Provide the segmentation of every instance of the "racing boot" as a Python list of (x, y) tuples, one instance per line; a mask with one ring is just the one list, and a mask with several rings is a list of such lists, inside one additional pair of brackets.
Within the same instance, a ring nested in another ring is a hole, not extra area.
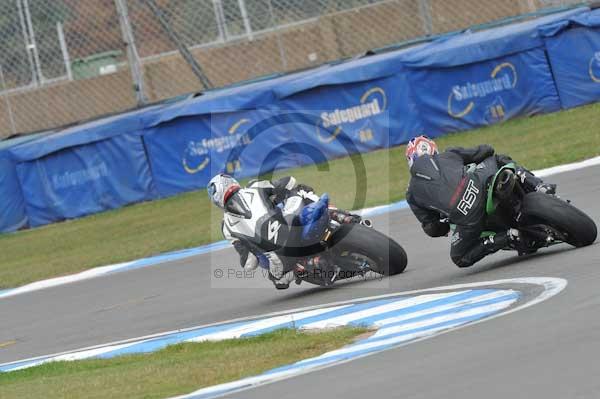
[(510, 245), (511, 240), (509, 234), (501, 233), (491, 235), (485, 238), (482, 243), (482, 251), (486, 253), (486, 255), (496, 252), (499, 250), (506, 248)]
[(469, 267), (476, 263), (485, 257), (502, 249), (509, 248), (509, 244), (510, 240), (507, 233), (503, 233), (493, 234), (481, 239), (465, 251), (457, 250), (462, 244), (462, 239), (459, 232), (455, 231), (452, 236), (451, 247), (451, 259), (456, 265), (462, 268)]
[(512, 228), (507, 231), (508, 244), (510, 248), (517, 250), (519, 256), (521, 256), (537, 252), (537, 248), (532, 248), (531, 244), (531, 240), (527, 237), (520, 231)]
[(485, 238), (482, 243), (482, 250), (488, 254), (490, 254), (502, 249), (507, 249), (512, 248), (520, 252), (526, 252), (528, 245), (528, 241), (519, 230), (511, 228), (505, 232), (503, 232), (491, 235)]
[(269, 263), (269, 278), (275, 285), (276, 289), (280, 290), (289, 288), (290, 283), (295, 279), (294, 273), (292, 271), (286, 272), (283, 260), (274, 252), (267, 252), (263, 255), (268, 259)]
[[(288, 289), (291, 282), (295, 280), (295, 276), (293, 272), (289, 272), (284, 275), (280, 278), (277, 278), (274, 276), (269, 272), (269, 278), (273, 283), (275, 287), (277, 290), (281, 290)], [(295, 282), (299, 285), (301, 283), (297, 282)]]
[[(531, 241), (525, 237), (519, 230), (514, 229), (510, 229), (504, 232), (492, 234), (482, 239), (467, 251), (463, 253), (459, 252), (451, 255), (453, 262), (458, 266), (462, 268), (471, 266), (487, 256), (503, 249), (513, 249), (518, 251), (519, 255), (522, 255), (535, 252), (537, 250), (529, 245)], [(453, 236), (453, 246), (460, 242), (460, 236), (455, 232)]]

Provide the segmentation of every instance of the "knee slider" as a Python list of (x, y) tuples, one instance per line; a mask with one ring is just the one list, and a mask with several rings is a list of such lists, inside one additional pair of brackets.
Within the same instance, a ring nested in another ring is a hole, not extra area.
[(460, 268), (466, 268), (472, 266), (474, 263), (465, 259), (464, 257), (460, 256), (451, 256), (452, 261)]

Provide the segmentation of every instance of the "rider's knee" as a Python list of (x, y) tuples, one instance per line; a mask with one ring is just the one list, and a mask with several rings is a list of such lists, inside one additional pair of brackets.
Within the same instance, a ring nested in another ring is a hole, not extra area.
[(471, 266), (475, 263), (470, 260), (462, 256), (452, 255), (454, 256), (451, 256), (452, 261), (460, 268), (466, 268)]

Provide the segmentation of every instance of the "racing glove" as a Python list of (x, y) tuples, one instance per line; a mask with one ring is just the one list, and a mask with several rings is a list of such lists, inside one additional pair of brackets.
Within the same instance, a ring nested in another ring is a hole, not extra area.
[(302, 185), (301, 183), (296, 185), (296, 190), (299, 191), (304, 191), (308, 193), (313, 192), (314, 192), (314, 189), (310, 186), (303, 184)]

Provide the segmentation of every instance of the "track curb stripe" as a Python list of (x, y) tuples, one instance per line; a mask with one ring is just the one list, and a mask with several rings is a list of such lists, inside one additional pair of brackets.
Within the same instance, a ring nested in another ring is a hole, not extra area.
[[(197, 328), (183, 333), (169, 333), (153, 338), (142, 338), (58, 354), (0, 365), (0, 372), (9, 372), (31, 367), (54, 361), (69, 361), (93, 358), (109, 358), (127, 354), (146, 353), (159, 350), (169, 345), (184, 342), (216, 341), (261, 335), (282, 328), (293, 328), (309, 330), (326, 329), (334, 326), (355, 325), (365, 325), (379, 328), (378, 334), (388, 330), (392, 333), (398, 333), (400, 323), (410, 328), (414, 325), (419, 328), (426, 328), (428, 321), (436, 323), (461, 316), (461, 311), (473, 312), (482, 307), (496, 306), (490, 302), (490, 295), (496, 294), (496, 303), (508, 295), (515, 302), (519, 295), (512, 291), (489, 289), (476, 289), (406, 296), (398, 294), (389, 298), (374, 299), (362, 302), (356, 301), (341, 305), (324, 305), (317, 308), (240, 322), (228, 323), (217, 326)], [(385, 325), (376, 326), (375, 322), (382, 318), (389, 319), (403, 315), (407, 318), (404, 322), (398, 321)], [(430, 310), (429, 314), (422, 314), (426, 309)], [(456, 305), (448, 309), (449, 304)]]
[[(366, 325), (377, 329), (376, 333), (345, 347), (308, 359), (268, 371), (262, 374), (229, 383), (202, 389), (177, 398), (199, 398), (216, 397), (332, 366), (432, 337), (470, 325), (521, 310), (550, 298), (564, 289), (567, 283), (564, 279), (540, 277), (536, 278), (519, 278), (457, 285), (389, 294), (287, 311), (268, 315), (167, 333), (70, 352), (0, 365), (0, 371), (8, 372), (30, 367), (52, 361), (94, 358), (106, 358), (126, 354), (150, 352), (178, 342), (226, 339), (261, 334), (291, 323), (297, 328), (319, 327), (328, 329), (332, 325)], [(516, 284), (538, 285), (542, 288), (536, 297), (523, 298)]]
[[(517, 291), (502, 289), (495, 290), (504, 293), (496, 298), (488, 299), (480, 303), (475, 302), (466, 305), (470, 311), (460, 307), (456, 308), (454, 316), (443, 319), (438, 319), (438, 323), (420, 326), (416, 325), (411, 329), (400, 330), (376, 340), (365, 339), (341, 349), (327, 353), (317, 357), (274, 369), (260, 375), (201, 389), (192, 393), (175, 397), (171, 399), (195, 399), (214, 398), (242, 391), (341, 364), (390, 349), (396, 348), (430, 338), (451, 331), (513, 313), (540, 303), (560, 293), (567, 286), (567, 281), (559, 278), (537, 277), (539, 278), (519, 278), (477, 283), (462, 284), (445, 287), (439, 287), (432, 290), (455, 289), (462, 289), (504, 284), (533, 284), (543, 287), (543, 291), (533, 298), (520, 305), (517, 301), (520, 295)], [(379, 327), (377, 334), (385, 331), (385, 327)]]

